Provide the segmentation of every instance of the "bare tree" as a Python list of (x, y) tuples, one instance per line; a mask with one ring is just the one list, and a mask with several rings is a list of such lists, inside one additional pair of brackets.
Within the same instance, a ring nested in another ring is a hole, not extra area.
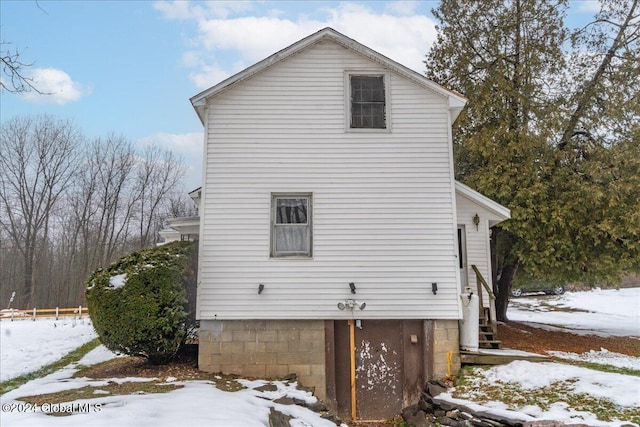
[(168, 203), (167, 209), (165, 213), (165, 218), (186, 217), (193, 217), (198, 215), (198, 208), (196, 204), (188, 195), (181, 191), (178, 193), (173, 195), (169, 198)]
[[(5, 90), (12, 93), (18, 93), (34, 91), (39, 94), (51, 94), (40, 91), (35, 85), (35, 82), (28, 74), (26, 70), (34, 64), (33, 62), (25, 62), (21, 57), (21, 52), (17, 47), (12, 49), (13, 43), (0, 39), (0, 91)], [(46, 14), (46, 13), (37, 0), (34, 2), (38, 9)]]
[(69, 301), (82, 301), (84, 297), (84, 283), (91, 271), (112, 261), (123, 252), (125, 244), (130, 235), (130, 220), (134, 202), (131, 197), (132, 172), (136, 157), (133, 147), (124, 137), (111, 134), (105, 138), (97, 138), (87, 145), (82, 152), (81, 166), (70, 188), (65, 209), (62, 213), (64, 226), (57, 240), (56, 252), (60, 258), (59, 263), (60, 270), (64, 275), (61, 288)]
[(14, 93), (28, 92), (32, 90), (41, 94), (43, 93), (35, 86), (33, 79), (28, 76), (26, 69), (32, 66), (34, 63), (26, 63), (21, 59), (21, 55), (18, 49), (11, 49), (10, 42), (0, 41), (0, 66), (1, 70), (0, 79), (0, 88), (9, 92)]
[(140, 250), (156, 242), (156, 236), (161, 224), (161, 214), (164, 208), (163, 203), (167, 202), (171, 192), (182, 178), (184, 176), (185, 170), (180, 159), (175, 156), (173, 152), (152, 145), (145, 147), (137, 172), (136, 183), (136, 191), (138, 202), (138, 210), (137, 214), (139, 237), (138, 246)]
[(70, 123), (45, 116), (12, 119), (2, 124), (0, 135), (0, 283), (0, 305), (6, 306), (14, 289), (18, 294), (13, 307), (74, 305), (83, 303), (85, 283), (90, 273), (132, 250), (155, 245), (157, 232), (171, 208), (171, 200), (175, 199), (184, 170), (181, 160), (172, 153), (156, 147), (148, 147), (139, 154), (125, 137), (112, 134), (85, 144), (80, 134)]
[(71, 203), (73, 207), (73, 221), (77, 229), (77, 237), (80, 241), (80, 251), (79, 258), (85, 269), (79, 273), (84, 277), (95, 268), (113, 261), (115, 256), (119, 254), (130, 234), (131, 219), (136, 201), (131, 191), (136, 156), (134, 148), (126, 138), (112, 134), (103, 139), (99, 138), (93, 141), (89, 146), (86, 153), (85, 167), (78, 177), (76, 188)]
[(37, 287), (35, 272), (37, 265), (37, 249), (47, 242), (51, 217), (54, 207), (74, 176), (74, 169), (77, 159), (77, 148), (82, 138), (80, 132), (68, 121), (56, 120), (49, 116), (39, 116), (34, 118), (28, 117), (22, 118), (16, 117), (3, 124), (0, 134), (0, 198), (1, 206), (0, 225), (22, 257), (24, 270), (20, 300), (24, 306), (32, 305)]

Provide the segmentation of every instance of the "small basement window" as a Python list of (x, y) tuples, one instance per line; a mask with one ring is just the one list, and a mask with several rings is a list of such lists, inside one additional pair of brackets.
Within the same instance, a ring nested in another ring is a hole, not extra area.
[(351, 116), (350, 127), (353, 129), (387, 129), (385, 85), (383, 75), (350, 75), (350, 108)]
[(271, 235), (271, 257), (312, 257), (312, 227), (311, 223), (312, 205), (312, 198), (310, 193), (302, 194), (272, 194)]

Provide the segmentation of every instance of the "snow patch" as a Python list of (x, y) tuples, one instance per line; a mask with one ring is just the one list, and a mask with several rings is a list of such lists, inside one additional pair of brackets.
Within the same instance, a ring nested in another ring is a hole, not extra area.
[(613, 352), (610, 352), (602, 347), (600, 351), (593, 350), (581, 354), (557, 351), (549, 351), (548, 353), (555, 357), (568, 360), (580, 361), (584, 362), (610, 366), (621, 368), (626, 368), (640, 371), (640, 357), (635, 357)]
[(508, 308), (507, 316), (510, 320), (526, 323), (532, 326), (556, 330), (560, 327), (562, 330), (577, 334), (588, 335), (640, 337), (640, 288), (612, 289), (603, 290), (598, 288), (585, 292), (568, 292), (560, 296), (546, 297), (532, 297), (512, 299)]
[(115, 288), (120, 288), (125, 285), (127, 278), (127, 277), (126, 273), (124, 273), (119, 275), (111, 276), (109, 282), (110, 287)]
[(46, 318), (33, 321), (26, 319), (10, 321), (0, 320), (0, 381), (5, 381), (32, 372), (57, 361), (73, 350), (97, 337), (89, 318), (62, 318), (58, 320)]
[(510, 383), (519, 385), (523, 390), (532, 390), (547, 387), (561, 382), (575, 393), (583, 393), (598, 398), (605, 399), (622, 406), (631, 407), (640, 407), (640, 393), (630, 393), (629, 390), (640, 390), (640, 377), (598, 371), (570, 365), (546, 362), (537, 363), (525, 361), (515, 361), (506, 365), (496, 366), (480, 372), (490, 384)]

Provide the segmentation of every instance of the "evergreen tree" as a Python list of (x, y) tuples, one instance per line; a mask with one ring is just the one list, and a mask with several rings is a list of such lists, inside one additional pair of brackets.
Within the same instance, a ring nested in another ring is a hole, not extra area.
[[(551, 280), (594, 281), (612, 277), (638, 268), (639, 222), (638, 90), (637, 3), (607, 2), (590, 25), (571, 34), (563, 25), (568, 3), (563, 0), (504, 0), (478, 1), (444, 0), (433, 14), (440, 22), (437, 39), (427, 58), (427, 77), (462, 93), (470, 100), (454, 126), (454, 150), (457, 178), (512, 209), (512, 219), (495, 228), (493, 236), (499, 275), (495, 281), (498, 318), (505, 321), (508, 298), (516, 273)], [(628, 91), (621, 95), (620, 85), (626, 79), (631, 79)]]

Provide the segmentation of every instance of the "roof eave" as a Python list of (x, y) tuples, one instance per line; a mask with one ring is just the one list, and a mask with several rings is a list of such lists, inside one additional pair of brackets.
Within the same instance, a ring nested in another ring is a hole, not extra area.
[(187, 193), (190, 197), (196, 197), (200, 195), (202, 188), (202, 186), (200, 186), (195, 189)]
[(190, 100), (200, 119), (204, 124), (204, 112), (208, 98), (232, 86), (249, 78), (267, 68), (297, 53), (326, 35), (331, 28), (325, 28), (313, 34), (312, 34), (258, 62), (247, 68), (235, 74), (215, 85), (193, 96)]
[(467, 102), (466, 98), (460, 94), (445, 88), (428, 79), (415, 71), (385, 56), (329, 27), (327, 27), (308, 36), (234, 75), (192, 97), (190, 100), (202, 123), (204, 123), (204, 116), (208, 98), (245, 80), (273, 65), (299, 52), (325, 38), (330, 38), (339, 44), (356, 52), (435, 92), (448, 99), (450, 112), (453, 122)]
[(465, 185), (458, 181), (455, 181), (455, 188), (457, 192), (483, 207), (494, 214), (496, 216), (489, 221), (494, 225), (511, 218), (511, 211), (506, 207)]

